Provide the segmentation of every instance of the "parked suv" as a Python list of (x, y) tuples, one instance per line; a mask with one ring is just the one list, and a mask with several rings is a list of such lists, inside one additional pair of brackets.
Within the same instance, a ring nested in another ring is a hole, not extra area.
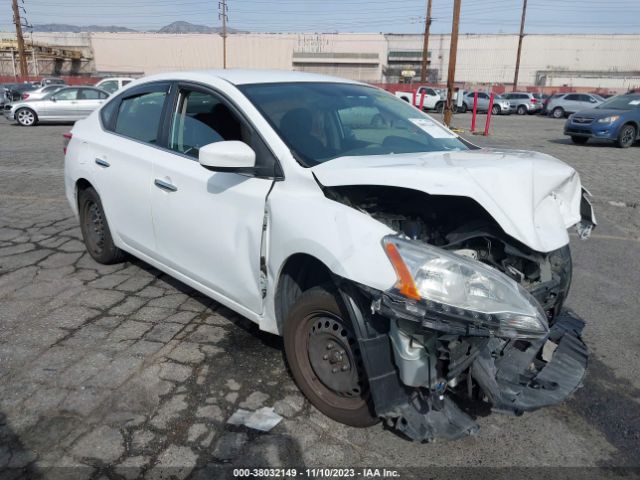
[(548, 114), (555, 118), (562, 118), (578, 111), (596, 107), (604, 101), (604, 99), (598, 95), (592, 94), (569, 93), (551, 99), (547, 107)]
[(577, 112), (571, 115), (565, 124), (564, 131), (565, 135), (569, 135), (574, 143), (584, 144), (591, 138), (595, 138), (613, 141), (618, 147), (625, 148), (631, 147), (640, 137), (640, 94), (626, 94), (609, 99), (594, 108)]
[[(494, 102), (491, 109), (493, 115), (504, 114), (510, 114), (510, 102), (500, 95), (494, 95)], [(487, 112), (489, 108), (490, 96), (487, 92), (478, 92), (477, 111), (483, 112)], [(472, 110), (474, 102), (475, 92), (469, 92), (464, 97), (463, 102), (459, 110), (462, 114), (468, 110)]]
[(536, 96), (538, 94), (523, 92), (515, 92), (513, 93), (507, 93), (502, 95), (502, 97), (510, 101), (511, 107), (511, 111), (521, 115), (537, 113), (542, 109), (542, 100)]
[(584, 322), (563, 306), (572, 276), (568, 226), (576, 226), (584, 238), (594, 226), (593, 214), (575, 169), (545, 154), (477, 148), (410, 104), (376, 87), (337, 78), (298, 72), (246, 70), (166, 73), (133, 82), (85, 120), (77, 121), (68, 137), (65, 159), (66, 196), (79, 221), (87, 251), (99, 263), (123, 262), (127, 251), (260, 325), (260, 329), (283, 336), (286, 359), (298, 387), (319, 410), (339, 422), (362, 427), (382, 419), (412, 439), (457, 438), (475, 432), (479, 426), (456, 402), (475, 404), (485, 398), (497, 412), (520, 413), (561, 402), (583, 382), (588, 352), (580, 337)]

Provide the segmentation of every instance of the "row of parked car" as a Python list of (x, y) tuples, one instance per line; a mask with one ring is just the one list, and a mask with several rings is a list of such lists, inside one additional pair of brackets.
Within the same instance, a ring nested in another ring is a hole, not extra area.
[(29, 83), (10, 84), (0, 85), (1, 104), (3, 115), (9, 120), (14, 121), (23, 126), (33, 126), (41, 122), (56, 121), (74, 121), (84, 118), (97, 108), (114, 92), (131, 82), (133, 78), (105, 78), (93, 86), (84, 85), (76, 86), (69, 86), (62, 79), (52, 78), (46, 78), (37, 84)]

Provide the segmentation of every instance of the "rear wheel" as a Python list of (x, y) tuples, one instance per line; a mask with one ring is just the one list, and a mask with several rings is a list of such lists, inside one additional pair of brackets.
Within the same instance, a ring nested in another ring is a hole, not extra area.
[(620, 130), (616, 143), (618, 147), (623, 148), (628, 148), (632, 146), (636, 139), (637, 133), (635, 127), (632, 125), (624, 125)]
[(557, 107), (553, 109), (551, 113), (553, 118), (560, 119), (558, 118), (562, 118), (565, 116), (565, 112), (563, 108), (561, 107)]
[(525, 115), (527, 112), (527, 108), (523, 105), (519, 105), (521, 106), (518, 106), (516, 111), (518, 115)]
[(588, 140), (588, 137), (576, 136), (571, 136), (571, 140), (576, 144), (586, 144)]
[(15, 118), (19, 125), (24, 126), (33, 126), (37, 124), (37, 116), (35, 112), (29, 108), (20, 108), (15, 114)]
[(463, 102), (461, 106), (460, 106), (458, 111), (461, 113), (466, 113), (468, 109), (467, 104)]
[(81, 231), (86, 248), (93, 259), (102, 264), (112, 264), (124, 261), (125, 255), (123, 251), (116, 247), (113, 241), (104, 211), (98, 193), (91, 187), (80, 191), (78, 201)]
[(338, 422), (357, 427), (365, 427), (377, 423), (378, 418), (372, 414), (369, 404), (369, 395), (357, 341), (354, 334), (348, 314), (328, 286), (313, 287), (302, 294), (289, 313), (284, 329), (284, 344), (287, 361), (295, 381), (303, 393), (318, 410)]

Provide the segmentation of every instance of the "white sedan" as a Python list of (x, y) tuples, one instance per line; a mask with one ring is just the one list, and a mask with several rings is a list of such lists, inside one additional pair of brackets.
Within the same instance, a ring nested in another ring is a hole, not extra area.
[(96, 261), (107, 264), (126, 260), (125, 252), (143, 260), (259, 324), (263, 330), (283, 336), (286, 356), (294, 379), (312, 404), (333, 419), (354, 426), (368, 426), (382, 418), (415, 441), (460, 437), (477, 431), (477, 424), (455, 404), (460, 398), (487, 399), (497, 411), (518, 413), (561, 402), (579, 386), (586, 369), (587, 349), (581, 340), (582, 320), (563, 307), (571, 278), (568, 228), (575, 225), (585, 238), (596, 223), (576, 171), (546, 154), (478, 149), (409, 104), (377, 88), (342, 79), (295, 72), (226, 70), (164, 74), (135, 81), (85, 120), (77, 122), (68, 138), (65, 161), (66, 195), (80, 223), (87, 250)]

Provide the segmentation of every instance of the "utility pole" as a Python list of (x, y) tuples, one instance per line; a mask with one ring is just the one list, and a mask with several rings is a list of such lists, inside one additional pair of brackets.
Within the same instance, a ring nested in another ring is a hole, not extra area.
[(454, 91), (455, 75), (457, 52), (459, 21), (461, 6), (461, 0), (454, 0), (454, 4), (452, 30), (450, 44), (447, 85), (447, 96), (445, 104), (444, 119), (444, 123), (450, 127), (454, 104)]
[(25, 47), (22, 29), (21, 20), (18, 4), (18, 0), (12, 0), (13, 18), (16, 30), (16, 34), (18, 47), (19, 61), (20, 76), (24, 78), (28, 76), (27, 62), (25, 52)]
[(223, 69), (227, 69), (227, 63), (226, 59), (227, 55), (226, 47), (227, 31), (228, 9), (227, 4), (227, 0), (219, 0), (219, 18), (222, 22), (222, 30), (223, 54)]
[(521, 20), (520, 31), (518, 45), (516, 62), (514, 78), (513, 87), (512, 91), (515, 92), (517, 90), (519, 71), (521, 55), (522, 44), (524, 35), (524, 31), (526, 12), (527, 4), (527, 0), (523, 0), (523, 4)]
[(421, 73), (421, 82), (426, 82), (427, 73), (428, 57), (428, 49), (430, 29), (431, 20), (432, 0), (428, 0), (427, 5), (427, 9), (425, 23), (425, 30), (423, 42), (422, 64)]

